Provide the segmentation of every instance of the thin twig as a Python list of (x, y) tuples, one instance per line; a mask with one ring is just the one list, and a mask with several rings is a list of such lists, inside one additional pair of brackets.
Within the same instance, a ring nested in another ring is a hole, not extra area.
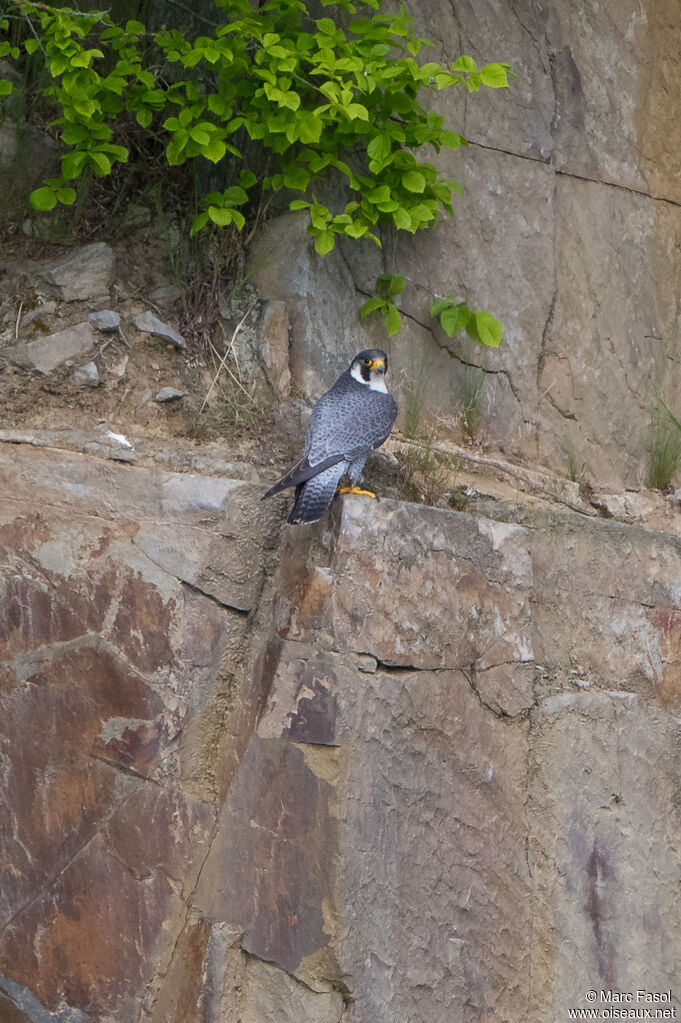
[(45, 56), (45, 50), (41, 40), (28, 14), (24, 11), (24, 16), (34, 37), (37, 42), (40, 49)]
[[(229, 366), (225, 364), (224, 368), (232, 380), (241, 390), (250, 402), (252, 400), (252, 396), (246, 389), (240, 381), (231, 370)], [(222, 359), (209, 338), (209, 344), (215, 358)]]
[(23, 299), (20, 303), (15, 325), (15, 339), (18, 340), (19, 336), (19, 325), (24, 302)]
[[(223, 368), (225, 368), (227, 359), (233, 347), (237, 334), (255, 305), (251, 305), (235, 328), (230, 342), (220, 362), (216, 373), (200, 408), (199, 415), (203, 412), (205, 406)], [(239, 380), (237, 380), (227, 366), (228, 372), (246, 394), (248, 393)]]
[[(96, 21), (102, 21), (103, 17), (110, 13), (110, 8), (104, 11), (90, 12), (83, 12), (69, 8), (60, 8), (60, 13), (65, 12), (74, 17), (87, 18), (96, 17)], [(32, 6), (50, 13), (54, 13), (57, 9), (37, 0), (30, 0)], [(11, 0), (17, 6), (22, 6), (24, 0)]]
[(130, 350), (131, 346), (124, 333), (119, 322), (117, 329), (119, 335), (121, 339), (124, 343)]

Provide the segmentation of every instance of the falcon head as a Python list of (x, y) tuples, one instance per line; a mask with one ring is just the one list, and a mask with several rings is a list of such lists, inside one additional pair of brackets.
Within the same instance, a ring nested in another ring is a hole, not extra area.
[(352, 377), (360, 383), (367, 385), (373, 390), (386, 391), (385, 382), (383, 378), (388, 369), (388, 356), (384, 351), (377, 349), (368, 349), (357, 354), (351, 363), (350, 370)]

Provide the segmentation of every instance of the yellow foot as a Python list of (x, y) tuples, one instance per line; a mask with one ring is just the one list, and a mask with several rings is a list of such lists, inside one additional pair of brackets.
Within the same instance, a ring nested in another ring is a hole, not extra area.
[(372, 492), (361, 488), (357, 486), (351, 487), (340, 487), (338, 492), (342, 494), (354, 494), (358, 495), (367, 496), (371, 498), (376, 499), (376, 495)]

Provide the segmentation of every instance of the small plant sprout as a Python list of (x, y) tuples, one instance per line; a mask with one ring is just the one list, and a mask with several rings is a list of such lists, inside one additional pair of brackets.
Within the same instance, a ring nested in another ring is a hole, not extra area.
[(498, 347), (503, 337), (503, 329), (501, 323), (491, 313), (483, 311), (473, 312), (464, 301), (457, 302), (453, 297), (435, 298), (431, 306), (430, 312), (431, 316), (439, 318), (443, 330), (450, 338), (463, 330), (473, 340), (487, 347)]
[(360, 311), (361, 320), (377, 310), (384, 318), (388, 338), (398, 333), (401, 328), (401, 316), (392, 298), (402, 293), (406, 285), (405, 278), (398, 274), (383, 274), (377, 278), (375, 294), (362, 307)]

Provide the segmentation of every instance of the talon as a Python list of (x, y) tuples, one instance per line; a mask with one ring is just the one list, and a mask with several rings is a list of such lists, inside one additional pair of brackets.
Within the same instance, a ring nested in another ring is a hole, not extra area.
[(376, 500), (376, 494), (370, 491), (361, 488), (357, 486), (351, 487), (344, 486), (346, 487), (340, 487), (338, 491), (341, 494), (352, 494), (366, 496)]

